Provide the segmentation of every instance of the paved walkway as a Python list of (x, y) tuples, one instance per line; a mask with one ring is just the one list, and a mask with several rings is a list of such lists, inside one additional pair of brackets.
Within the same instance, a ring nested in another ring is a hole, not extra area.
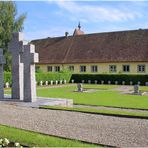
[(48, 110), (33, 108), (23, 107), (12, 105), (0, 104), (0, 124), (9, 125), (15, 127), (34, 131), (44, 133), (51, 135), (55, 135), (59, 136), (64, 137), (92, 142), (100, 144), (105, 144), (115, 146), (123, 147), (148, 146), (148, 120), (140, 119), (134, 119), (114, 117), (105, 116), (99, 115), (87, 114), (75, 112), (58, 111), (54, 110)]

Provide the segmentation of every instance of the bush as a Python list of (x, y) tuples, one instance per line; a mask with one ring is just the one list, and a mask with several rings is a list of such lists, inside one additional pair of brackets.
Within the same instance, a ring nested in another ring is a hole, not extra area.
[[(55, 73), (36, 73), (36, 80), (37, 82), (44, 81), (42, 82), (49, 81), (54, 80), (52, 81), (59, 80), (57, 81), (63, 80), (67, 80), (65, 81), (69, 82), (71, 77), (71, 73), (70, 72), (62, 71), (61, 72)], [(10, 85), (12, 82), (12, 77), (11, 72), (4, 72), (4, 83), (9, 82)]]
[(65, 81), (69, 82), (71, 77), (71, 73), (67, 72), (59, 72), (57, 73), (36, 73), (36, 80), (37, 82), (44, 81), (42, 82), (49, 81), (49, 83), (52, 79), (54, 81), (59, 80), (57, 81), (63, 80), (67, 80)]
[(99, 84), (103, 80), (105, 85), (106, 83), (107, 85), (108, 81), (111, 81), (111, 84), (115, 84), (115, 81), (118, 81), (118, 84), (122, 84), (123, 81), (125, 81), (125, 85), (129, 85), (131, 80), (134, 83), (132, 84), (137, 84), (138, 81), (142, 82), (141, 83), (141, 85), (145, 85), (145, 82), (148, 82), (148, 75), (144, 75), (128, 74), (73, 74), (71, 78), (71, 80), (74, 80), (74, 82), (79, 83), (83, 82), (82, 81), (83, 79), (85, 83), (88, 83), (88, 80), (91, 80), (91, 83), (95, 83), (95, 80), (97, 80)]
[(4, 85), (7, 81), (10, 85), (12, 82), (12, 77), (10, 72), (4, 72)]

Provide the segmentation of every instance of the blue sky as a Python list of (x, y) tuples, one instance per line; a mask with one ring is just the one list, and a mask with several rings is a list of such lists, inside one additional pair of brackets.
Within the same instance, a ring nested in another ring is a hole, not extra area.
[(77, 26), (79, 21), (81, 22), (82, 29), (86, 34), (93, 33), (113, 31), (124, 30), (130, 30), (142, 28), (143, 29), (148, 28), (148, 1), (63, 1), (16, 1), (18, 11), (18, 15), (23, 13), (27, 13), (27, 17), (24, 24), (24, 29), (25, 39), (28, 40), (43, 38), (50, 37), (63, 36), (67, 30), (71, 36), (73, 32)]

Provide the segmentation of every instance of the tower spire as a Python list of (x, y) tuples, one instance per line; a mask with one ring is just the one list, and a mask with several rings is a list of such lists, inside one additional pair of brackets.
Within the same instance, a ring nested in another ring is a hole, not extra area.
[(80, 21), (78, 25), (79, 31), (81, 28)]

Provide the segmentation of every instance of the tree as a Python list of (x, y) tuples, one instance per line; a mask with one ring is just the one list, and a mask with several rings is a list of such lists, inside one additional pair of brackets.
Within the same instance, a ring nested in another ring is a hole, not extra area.
[(10, 71), (11, 69), (11, 57), (8, 51), (8, 44), (11, 39), (12, 35), (13, 31), (14, 32), (22, 31), (23, 29), (23, 24), (26, 17), (26, 14), (23, 14), (16, 18), (17, 12), (17, 8), (15, 2), (9, 1), (0, 1), (0, 48), (2, 48), (3, 49), (6, 60), (6, 63), (4, 67), (5, 71)]

